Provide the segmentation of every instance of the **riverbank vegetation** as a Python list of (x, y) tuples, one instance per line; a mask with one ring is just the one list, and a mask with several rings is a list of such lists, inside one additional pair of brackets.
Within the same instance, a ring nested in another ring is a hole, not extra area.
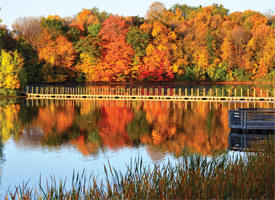
[(222, 155), (210, 158), (194, 155), (183, 156), (177, 164), (157, 165), (153, 167), (145, 166), (142, 161), (138, 159), (131, 163), (127, 168), (126, 173), (121, 173), (114, 168), (105, 166), (106, 180), (100, 183), (97, 182), (95, 177), (86, 178), (86, 173), (75, 174), (72, 179), (70, 189), (67, 189), (66, 181), (57, 182), (56, 178), (52, 177), (46, 185), (40, 181), (37, 188), (29, 188), (27, 184), (23, 184), (7, 194), (7, 198), (16, 199), (17, 197), (20, 199), (213, 199), (274, 199), (274, 184), (275, 174), (274, 169), (275, 165), (274, 158), (274, 141), (270, 140), (262, 146), (256, 146), (255, 152), (249, 153), (245, 157), (241, 156), (230, 157), (229, 155)]
[(4, 25), (0, 25), (0, 87), (9, 90), (13, 90), (30, 83), (77, 82), (109, 82), (116, 81), (120, 82), (137, 81), (166, 81), (170, 80), (181, 81), (274, 81), (275, 73), (275, 16), (267, 16), (251, 10), (231, 13), (221, 5), (215, 5), (204, 7), (193, 7), (183, 4), (176, 4), (167, 10), (161, 2), (155, 2), (149, 8), (145, 17), (133, 16), (120, 16), (100, 11), (96, 8), (82, 10), (74, 17), (68, 17), (62, 18), (58, 15), (37, 18), (33, 17), (26, 17), (18, 18), (12, 26), (13, 30), (8, 30)]

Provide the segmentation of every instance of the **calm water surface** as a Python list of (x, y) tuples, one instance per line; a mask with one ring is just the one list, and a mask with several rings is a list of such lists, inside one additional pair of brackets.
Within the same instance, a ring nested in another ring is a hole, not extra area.
[(41, 175), (42, 181), (52, 175), (59, 179), (70, 179), (74, 170), (80, 172), (85, 169), (88, 174), (96, 174), (100, 181), (104, 176), (103, 166), (109, 162), (114, 167), (123, 171), (132, 158), (141, 157), (145, 164), (165, 163), (169, 161), (173, 162), (185, 152), (199, 154), (210, 157), (216, 152), (227, 152), (229, 144), (228, 110), (243, 107), (275, 107), (274, 103), (229, 103), (185, 102), (121, 101), (92, 100), (74, 101), (54, 101), (44, 100), (34, 101), (22, 99), (0, 99), (0, 131), (1, 135), (0, 156), (0, 195), (4, 195), (8, 189), (20, 184), (29, 180), (29, 185), (34, 185), (38, 183)]

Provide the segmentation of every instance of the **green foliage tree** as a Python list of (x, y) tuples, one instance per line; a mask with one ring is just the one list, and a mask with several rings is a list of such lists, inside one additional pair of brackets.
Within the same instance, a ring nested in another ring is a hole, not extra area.
[(43, 18), (41, 19), (41, 23), (42, 27), (47, 29), (49, 33), (50, 33), (54, 36), (56, 36), (60, 35), (66, 31), (67, 31), (68, 28), (64, 25), (63, 24), (61, 20), (58, 16), (48, 16), (47, 18)]
[(88, 31), (89, 35), (94, 36), (92, 37), (97, 37), (99, 32), (100, 32), (101, 28), (101, 25), (97, 23), (95, 24), (91, 24), (93, 25), (88, 26)]
[(128, 32), (126, 36), (127, 36), (126, 41), (127, 39), (127, 43), (131, 45), (135, 51), (135, 55), (134, 58), (141, 57), (145, 55), (146, 53), (146, 49), (149, 43), (149, 35), (141, 30), (137, 27), (136, 26), (132, 26)]
[(92, 14), (96, 16), (99, 20), (100, 23), (103, 23), (110, 15), (110, 14), (104, 11), (100, 12), (98, 8), (94, 7), (91, 9)]
[(78, 54), (84, 53), (88, 55), (91, 59), (92, 57), (93, 63), (96, 63), (96, 61), (100, 56), (100, 52), (101, 46), (99, 45), (99, 41), (100, 42), (98, 38), (91, 36), (93, 35), (88, 35), (88, 36), (79, 40), (74, 47)]
[(175, 4), (170, 10), (174, 12), (178, 9), (180, 10), (185, 18), (188, 19), (190, 18), (192, 12), (197, 10), (198, 8), (199, 7), (189, 6), (185, 4)]
[(25, 75), (26, 75), (26, 79), (27, 83), (38, 83), (44, 81), (42, 80), (41, 69), (41, 64), (38, 58), (38, 54), (36, 50), (34, 50), (31, 44), (26, 40), (20, 37), (17, 41), (16, 48), (18, 52), (24, 59), (23, 69), (22, 70)]
[(2, 26), (0, 26), (0, 49), (5, 49), (9, 51), (12, 50), (14, 50), (16, 44), (16, 40), (14, 39), (12, 34), (6, 27)]

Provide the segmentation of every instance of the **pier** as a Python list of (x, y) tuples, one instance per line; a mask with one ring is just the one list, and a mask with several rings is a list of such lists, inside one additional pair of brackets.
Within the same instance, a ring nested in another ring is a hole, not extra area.
[(230, 111), (229, 112), (229, 127), (232, 129), (238, 129), (242, 131), (251, 130), (256, 131), (260, 131), (269, 130), (274, 133), (275, 131), (275, 109), (269, 108), (239, 108), (238, 110)]
[(227, 111), (229, 112), (229, 126), (231, 129), (229, 136), (229, 149), (231, 150), (244, 151), (251, 150), (251, 147), (256, 144), (262, 144), (266, 141), (275, 139), (275, 108), (238, 108), (240, 109)]
[(245, 90), (241, 89), (215, 89), (209, 88), (211, 89), (202, 88), (204, 89), (194, 88), (145, 88), (141, 87), (135, 88), (118, 88), (96, 87), (26, 87), (25, 93), (28, 99), (66, 99), (70, 100), (75, 99), (105, 99), (114, 100), (118, 99), (125, 100), (143, 100), (166, 101), (213, 101), (244, 102), (242, 101), (251, 102), (259, 102), (263, 101), (268, 102), (275, 102), (275, 88), (273, 91), (267, 90), (254, 90), (249, 89)]

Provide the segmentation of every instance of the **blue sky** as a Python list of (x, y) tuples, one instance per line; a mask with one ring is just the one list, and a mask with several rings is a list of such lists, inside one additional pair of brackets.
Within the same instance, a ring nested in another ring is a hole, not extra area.
[[(63, 17), (76, 15), (79, 12), (84, 8), (88, 8), (97, 7), (101, 11), (106, 11), (115, 14), (127, 16), (135, 15), (144, 16), (149, 7), (155, 0), (138, 0), (134, 1), (128, 0), (0, 0), (0, 18), (4, 21), (1, 23), (8, 25), (9, 28), (16, 18), (24, 16), (44, 16), (57, 14)], [(275, 0), (159, 0), (168, 8), (177, 3), (190, 5), (195, 6), (201, 5), (203, 6), (210, 5), (214, 3), (222, 4), (232, 12), (237, 11), (243, 11), (249, 9), (259, 11), (263, 13), (267, 12), (271, 10), (275, 13)]]

